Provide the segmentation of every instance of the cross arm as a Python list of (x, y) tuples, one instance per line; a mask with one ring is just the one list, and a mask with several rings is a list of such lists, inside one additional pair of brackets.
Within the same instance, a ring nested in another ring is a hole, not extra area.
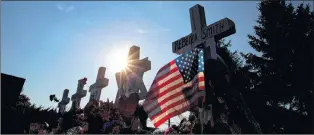
[(98, 82), (99, 86), (97, 86), (102, 88), (108, 86), (109, 80), (110, 79), (105, 78), (102, 78), (98, 79), (98, 80), (97, 84)]
[(64, 98), (66, 99), (62, 99), (60, 103), (63, 104), (68, 104), (70, 100), (70, 98)]
[(134, 66), (135, 64), (137, 68), (139, 68), (144, 72), (151, 70), (151, 62), (148, 58), (148, 57), (145, 58), (140, 60), (136, 62), (134, 62)]
[(77, 98), (81, 98), (86, 96), (87, 92), (87, 90), (83, 90), (79, 91), (73, 95), (72, 94), (71, 101), (72, 101), (76, 99)]
[(87, 92), (87, 90), (83, 90), (78, 93), (80, 97), (82, 97), (86, 96)]

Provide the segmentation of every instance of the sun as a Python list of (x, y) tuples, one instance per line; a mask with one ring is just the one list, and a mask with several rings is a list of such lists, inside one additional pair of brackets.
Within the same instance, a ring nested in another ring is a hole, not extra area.
[(116, 73), (122, 71), (126, 66), (127, 68), (128, 62), (128, 48), (126, 47), (120, 47), (122, 48), (118, 47), (120, 48), (113, 48), (108, 55), (107, 59), (109, 63), (108, 68), (111, 72)]

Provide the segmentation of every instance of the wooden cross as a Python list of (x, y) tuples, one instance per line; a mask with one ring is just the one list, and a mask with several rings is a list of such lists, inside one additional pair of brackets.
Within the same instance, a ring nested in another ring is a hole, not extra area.
[(104, 87), (108, 86), (108, 84), (109, 80), (103, 76), (105, 76), (105, 74), (106, 68), (104, 67), (100, 67), (98, 71), (98, 76), (97, 74), (96, 82), (89, 87), (89, 92), (91, 93), (90, 98), (89, 102), (90, 101), (94, 100), (99, 101), (100, 99), (101, 91)]
[[(147, 91), (142, 79), (143, 78), (143, 74), (151, 69), (151, 62), (147, 57), (143, 59), (139, 60), (140, 54), (139, 55), (140, 49), (138, 46), (132, 46), (129, 51), (128, 58), (128, 65), (124, 70), (124, 71), (116, 73), (116, 77), (118, 88), (118, 89), (123, 90), (128, 89), (128, 87), (139, 87), (136, 89), (143, 90), (144, 93), (143, 94)], [(137, 80), (138, 83), (136, 83), (135, 79), (131, 78), (130, 75), (140, 80)], [(118, 90), (117, 96), (122, 94), (122, 93), (126, 94), (124, 93), (126, 92), (120, 91), (120, 94)], [(143, 98), (147, 95), (142, 95), (139, 97)], [(116, 101), (117, 103), (117, 99), (120, 97), (116, 97)]]
[[(204, 60), (205, 66), (207, 61), (207, 60), (212, 59), (217, 59), (216, 45), (217, 47), (216, 41), (217, 41), (236, 32), (235, 27), (235, 25), (233, 21), (227, 18), (225, 18), (221, 20), (210, 25), (206, 26), (206, 22), (204, 8), (198, 4), (189, 9), (190, 15), (191, 27), (192, 33), (180, 39), (175, 41), (172, 43), (172, 47), (173, 53), (180, 54), (184, 53), (202, 44), (204, 45)], [(207, 67), (204, 68), (204, 73), (205, 87), (207, 99), (211, 99), (213, 100), (214, 95), (213, 91), (209, 90), (210, 86), (208, 76), (205, 75), (208, 71)], [(202, 128), (201, 133), (203, 133), (203, 123), (207, 121), (205, 120), (201, 120)], [(209, 107), (213, 102), (212, 101), (208, 102), (207, 103)], [(211, 110), (210, 110), (209, 114), (212, 114)], [(199, 109), (203, 112), (204, 109)], [(200, 114), (202, 114), (207, 111), (205, 110), (205, 111)], [(211, 116), (211, 121), (213, 120)], [(203, 108), (203, 105), (200, 107)]]
[(66, 88), (63, 93), (63, 95), (62, 99), (58, 104), (59, 111), (60, 113), (64, 113), (66, 109), (66, 105), (69, 103), (70, 99), (68, 96), (69, 92), (68, 88), (67, 90)]
[(83, 90), (85, 83), (86, 85), (87, 78), (83, 78), (83, 79), (78, 80), (78, 85), (76, 93), (72, 95), (71, 99), (72, 103), (72, 105), (71, 109), (76, 109), (80, 108), (80, 106), (81, 98), (85, 97), (87, 93), (87, 90)]
[[(118, 87), (118, 91), (116, 96), (115, 105), (117, 108), (122, 109), (121, 111), (126, 113), (130, 113), (134, 112), (139, 100), (141, 100), (145, 98), (147, 94), (147, 90), (145, 86), (142, 77), (143, 79), (143, 74), (151, 69), (151, 62), (147, 57), (143, 59), (139, 60), (140, 54), (139, 55), (140, 49), (138, 46), (132, 46), (129, 51), (128, 58), (128, 65), (124, 70), (124, 71), (116, 73), (116, 78)], [(136, 94), (137, 98), (133, 96)]]

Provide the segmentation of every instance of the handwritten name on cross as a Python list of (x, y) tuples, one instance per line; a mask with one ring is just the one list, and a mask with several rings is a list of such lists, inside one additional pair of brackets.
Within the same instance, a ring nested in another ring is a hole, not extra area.
[(96, 82), (89, 87), (89, 92), (91, 92), (90, 99), (89, 101), (95, 100), (98, 101), (100, 100), (101, 91), (104, 87), (108, 86), (108, 84), (109, 80), (103, 76), (105, 76), (105, 74), (106, 68), (104, 67), (100, 67), (98, 71), (97, 78), (96, 77)]
[(173, 53), (180, 54), (184, 53), (192, 49), (201, 44), (205, 44), (205, 47), (210, 46), (210, 54), (209, 56), (214, 59), (218, 58), (217, 57), (216, 50), (216, 41), (217, 41), (225, 37), (235, 33), (235, 25), (233, 21), (227, 18), (225, 18), (221, 20), (210, 25), (206, 26), (206, 22), (204, 8), (198, 4), (190, 8), (190, 17), (192, 33), (175, 41), (172, 43), (172, 47)]
[(87, 93), (87, 90), (83, 90), (85, 83), (86, 85), (87, 78), (83, 78), (83, 79), (78, 80), (78, 85), (76, 93), (72, 95), (71, 99), (72, 103), (72, 109), (76, 108), (75, 109), (81, 108), (80, 107), (81, 98), (85, 97)]
[(61, 102), (58, 103), (59, 112), (62, 113), (64, 113), (66, 109), (66, 105), (69, 103), (70, 99), (68, 96), (69, 92), (68, 88), (67, 90), (66, 88), (63, 93), (63, 96)]
[[(128, 98), (130, 94), (134, 93), (138, 94), (140, 100), (144, 99), (147, 94), (147, 90), (145, 86), (142, 77), (143, 79), (143, 74), (151, 69), (151, 61), (147, 59), (149, 58), (147, 57), (145, 58), (140, 60), (140, 47), (136, 46), (132, 46), (129, 51), (128, 58), (128, 65), (125, 69), (125, 72), (120, 72), (116, 73), (116, 78), (118, 87), (118, 91), (115, 104), (117, 105), (121, 96), (124, 96)], [(139, 93), (139, 89), (140, 91), (142, 93)]]

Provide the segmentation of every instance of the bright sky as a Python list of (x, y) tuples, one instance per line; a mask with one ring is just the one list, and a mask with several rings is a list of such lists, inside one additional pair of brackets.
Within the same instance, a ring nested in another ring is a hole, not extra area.
[[(133, 45), (139, 46), (141, 50), (140, 55), (141, 58), (149, 57), (152, 62), (151, 70), (145, 73), (143, 78), (147, 88), (149, 88), (159, 68), (178, 56), (172, 53), (172, 42), (182, 37), (188, 35), (191, 31), (189, 9), (197, 3), (205, 7), (206, 21), (208, 25), (221, 19), (227, 17), (235, 22), (237, 32), (228, 38), (232, 40), (232, 50), (238, 50), (242, 52), (253, 52), (248, 43), (247, 34), (253, 33), (253, 27), (258, 14), (256, 1), (234, 1), (225, 2), (221, 1), (183, 2), (156, 1), (144, 2), (110, 2), (106, 1), (100, 2), (64, 2), (60, 1), (34, 2), (21, 2), (2, 2), (1, 13), (1, 72), (12, 75), (25, 78), (26, 80), (23, 93), (30, 97), (32, 103), (46, 107), (57, 107), (56, 103), (50, 102), (49, 95), (54, 94), (61, 99), (64, 89), (70, 89), (69, 97), (76, 92), (78, 80), (84, 77), (89, 78), (85, 89), (95, 82), (99, 66), (105, 66), (107, 69), (105, 77), (109, 79), (109, 85), (102, 90), (101, 100), (109, 99), (114, 100), (117, 90), (117, 86), (114, 72), (115, 68), (112, 63), (117, 63), (112, 60), (116, 50), (127, 52), (127, 47)], [(82, 99), (81, 107), (84, 107), (89, 99), (90, 92)], [(70, 102), (67, 107), (70, 107)]]

